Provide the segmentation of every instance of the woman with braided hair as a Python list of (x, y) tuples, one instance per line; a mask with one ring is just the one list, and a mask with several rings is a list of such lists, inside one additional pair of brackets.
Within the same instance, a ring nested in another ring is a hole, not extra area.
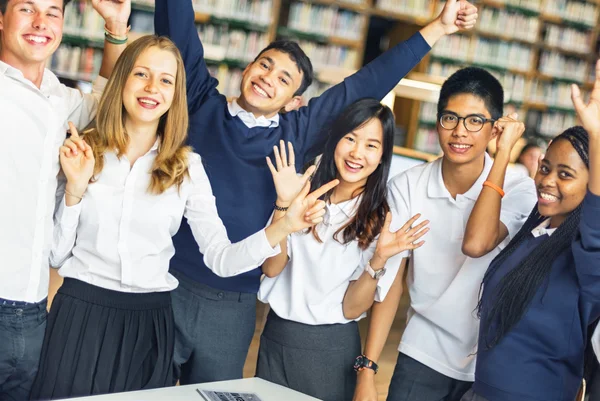
[(538, 196), (538, 203), (519, 232), (502, 252), (494, 259), (484, 277), (478, 311), (481, 322), (479, 337), (475, 382), (472, 389), (463, 397), (463, 401), (574, 401), (583, 376), (585, 347), (588, 342), (588, 328), (600, 315), (600, 60), (596, 67), (596, 82), (588, 104), (584, 104), (577, 86), (572, 87), (572, 99), (583, 126), (569, 128), (554, 139), (539, 167), (535, 179)]

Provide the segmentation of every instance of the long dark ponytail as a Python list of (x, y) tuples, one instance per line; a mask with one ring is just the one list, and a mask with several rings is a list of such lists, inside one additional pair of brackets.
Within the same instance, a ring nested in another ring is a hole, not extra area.
[[(328, 182), (339, 177), (334, 155), (338, 142), (344, 138), (347, 134), (362, 126), (372, 119), (378, 119), (381, 123), (383, 130), (383, 151), (381, 162), (376, 169), (368, 178), (364, 188), (362, 188), (362, 198), (356, 214), (347, 225), (341, 228), (334, 236), (337, 240), (344, 244), (357, 239), (360, 249), (366, 249), (380, 232), (389, 208), (386, 198), (387, 183), (393, 152), (393, 141), (395, 126), (394, 116), (390, 109), (375, 99), (365, 98), (347, 106), (330, 127), (326, 144), (320, 161), (311, 183), (311, 191), (316, 189)], [(311, 229), (316, 239), (320, 241), (316, 230)], [(324, 196), (326, 201), (330, 198), (332, 190)], [(342, 231), (342, 239), (337, 238)]]
[[(521, 261), (519, 265), (502, 278), (494, 293), (494, 299), (490, 306), (489, 312), (485, 314), (481, 323), (485, 345), (488, 349), (494, 347), (522, 318), (539, 288), (549, 275), (554, 261), (564, 250), (570, 247), (578, 232), (581, 210), (581, 205), (574, 209), (551, 237), (547, 238)], [(486, 272), (481, 285), (480, 292), (489, 280), (503, 263), (520, 245), (536, 226), (542, 223), (546, 218), (539, 214), (537, 204), (521, 229), (504, 249), (495, 258)], [(587, 132), (581, 127), (577, 126), (568, 129), (554, 139), (552, 143), (563, 140), (568, 140), (589, 169), (589, 140)], [(482, 302), (480, 297), (478, 308), (478, 316), (482, 318)]]

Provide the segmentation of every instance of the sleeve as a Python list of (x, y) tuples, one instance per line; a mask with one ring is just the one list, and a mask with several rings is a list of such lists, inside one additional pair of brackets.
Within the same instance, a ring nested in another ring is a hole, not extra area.
[(593, 312), (593, 317), (596, 318), (600, 313), (600, 220), (598, 217), (600, 214), (600, 196), (595, 195), (588, 191), (583, 201), (580, 223), (579, 235), (572, 244), (572, 248), (575, 264), (576, 273), (578, 277), (582, 299), (590, 308)]
[(500, 221), (507, 227), (508, 233), (508, 238), (502, 243), (507, 244), (515, 236), (527, 219), (536, 203), (537, 199), (535, 184), (533, 180), (529, 177), (519, 177), (516, 181), (510, 185), (502, 202), (500, 214)]
[(69, 105), (68, 121), (73, 122), (78, 130), (84, 129), (95, 117), (102, 94), (108, 81), (105, 77), (98, 76), (94, 82), (91, 93), (87, 94), (82, 94), (79, 90), (65, 87), (68, 92), (69, 100), (70, 98)]
[(207, 96), (214, 96), (219, 95), (217, 89), (218, 81), (210, 75), (204, 59), (204, 50), (195, 25), (195, 12), (193, 8), (192, 0), (156, 0), (154, 22), (156, 35), (169, 37), (176, 45), (180, 51), (183, 59), (186, 73), (187, 97), (189, 113), (194, 113), (201, 105)]
[(311, 99), (306, 107), (304, 107), (293, 113), (298, 128), (296, 141), (300, 145), (299, 149), (305, 154), (304, 163), (313, 159), (320, 153), (327, 137), (321, 132), (345, 107), (358, 100), (364, 98), (383, 99), (399, 82), (406, 74), (414, 68), (427, 53), (431, 49), (420, 33), (415, 33), (411, 38), (395, 46), (378, 57), (342, 82), (325, 91), (321, 96)]
[(65, 202), (63, 189), (63, 195), (60, 200), (55, 214), (53, 238), (52, 246), (50, 254), (50, 265), (53, 267), (61, 267), (70, 256), (76, 240), (76, 232), (79, 221), (83, 200), (76, 205), (68, 207)]
[(201, 252), (204, 256), (204, 262), (216, 275), (223, 277), (228, 277), (244, 273), (254, 269), (261, 265), (268, 258), (276, 255), (281, 251), (278, 244), (274, 249), (269, 243), (264, 229), (239, 242), (232, 244), (229, 239), (224, 225), (218, 214), (211, 186), (199, 156), (194, 153), (190, 158), (190, 172), (191, 188), (187, 200), (184, 214), (186, 218)]

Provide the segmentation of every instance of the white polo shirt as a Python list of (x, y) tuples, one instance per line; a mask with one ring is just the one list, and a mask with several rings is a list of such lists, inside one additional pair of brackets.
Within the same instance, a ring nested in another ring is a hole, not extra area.
[[(289, 320), (311, 325), (346, 323), (352, 321), (344, 317), (342, 305), (345, 293), (350, 282), (359, 278), (362, 274), (367, 263), (373, 256), (376, 246), (376, 240), (365, 250), (360, 249), (356, 240), (343, 245), (332, 236), (355, 215), (361, 196), (345, 202), (327, 205), (324, 221), (316, 226), (320, 239), (324, 242), (318, 242), (311, 233), (299, 232), (288, 236), (287, 249), (289, 260), (282, 272), (274, 278), (264, 277), (258, 295), (259, 300), (269, 305), (279, 317)], [(399, 268), (403, 256), (397, 255), (386, 262), (386, 273), (378, 280), (374, 301), (382, 301), (391, 287)], [(357, 320), (363, 319), (367, 313), (363, 313)]]
[(505, 179), (504, 190), (506, 194), (502, 201), (501, 220), (508, 229), (509, 235), (496, 249), (484, 256), (476, 259), (465, 256), (461, 251), (463, 236), (469, 216), (492, 166), (493, 160), (486, 154), (483, 172), (473, 186), (465, 194), (457, 195), (454, 200), (445, 186), (442, 176), (442, 157), (430, 163), (417, 166), (395, 177), (389, 183), (390, 194), (389, 198), (393, 216), (391, 229), (396, 230), (411, 216), (421, 212), (423, 220), (428, 218), (430, 230), (422, 247), (412, 252), (408, 269), (407, 281), (411, 302), (407, 318), (407, 324), (398, 350), (444, 375), (461, 381), (474, 381), (476, 347), (479, 325), (476, 310), (481, 282), (490, 262), (518, 231), (536, 203), (535, 185), (531, 178), (508, 172)]

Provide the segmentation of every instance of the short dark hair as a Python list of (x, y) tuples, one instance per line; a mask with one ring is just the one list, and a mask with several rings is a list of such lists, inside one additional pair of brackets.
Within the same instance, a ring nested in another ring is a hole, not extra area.
[(297, 42), (289, 40), (280, 40), (272, 42), (259, 53), (254, 60), (255, 63), (260, 58), (262, 54), (272, 49), (288, 54), (292, 61), (296, 63), (298, 70), (302, 72), (303, 76), (301, 84), (297, 91), (294, 94), (294, 96), (302, 95), (311, 84), (314, 78), (313, 66), (310, 59), (297, 43)]
[[(0, 0), (0, 13), (4, 14), (6, 11), (6, 10), (8, 3), (11, 0)], [(63, 11), (64, 9), (71, 0), (63, 0)]]
[(501, 84), (494, 76), (484, 69), (476, 67), (467, 67), (457, 71), (448, 78), (442, 86), (438, 102), (438, 116), (446, 109), (449, 99), (455, 95), (464, 94), (471, 94), (483, 100), (490, 114), (492, 119), (497, 119), (503, 116), (504, 91)]

